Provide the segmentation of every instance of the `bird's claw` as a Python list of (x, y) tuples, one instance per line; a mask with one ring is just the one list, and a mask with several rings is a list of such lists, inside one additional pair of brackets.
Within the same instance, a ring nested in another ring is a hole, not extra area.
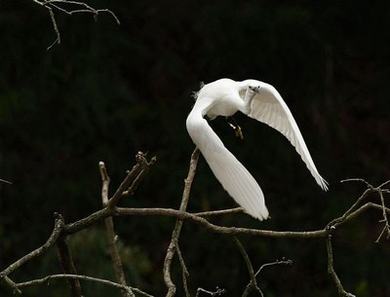
[(240, 138), (242, 141), (244, 138), (243, 133), (241, 127), (239, 125), (235, 125), (229, 122), (230, 127), (232, 127), (234, 131), (236, 137)]
[(235, 136), (241, 139), (242, 141), (244, 138), (243, 133), (241, 127), (237, 125), (235, 129), (234, 128), (235, 134)]

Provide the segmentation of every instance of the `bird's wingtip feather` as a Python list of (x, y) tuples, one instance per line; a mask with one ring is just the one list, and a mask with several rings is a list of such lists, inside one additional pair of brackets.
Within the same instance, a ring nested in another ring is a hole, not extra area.
[(321, 179), (319, 181), (319, 186), (320, 186), (322, 190), (327, 191), (329, 190), (329, 184), (326, 180), (321, 177)]

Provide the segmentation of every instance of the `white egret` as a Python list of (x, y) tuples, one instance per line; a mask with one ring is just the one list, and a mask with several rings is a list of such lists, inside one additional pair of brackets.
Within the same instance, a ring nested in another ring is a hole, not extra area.
[(266, 124), (283, 134), (295, 148), (320, 187), (324, 190), (328, 189), (326, 181), (321, 177), (316, 168), (299, 129), (288, 107), (276, 89), (269, 84), (255, 80), (248, 80), (237, 82), (230, 79), (220, 79), (203, 86), (196, 95), (196, 101), (194, 106), (187, 118), (186, 123), (187, 130), (193, 141), (201, 152), (215, 176), (232, 198), (250, 215), (260, 220), (267, 219), (269, 215), (261, 188), (253, 177), (248, 171), (224, 145), (220, 139), (207, 123), (205, 116), (212, 120), (219, 116), (230, 116), (240, 111), (248, 116)]

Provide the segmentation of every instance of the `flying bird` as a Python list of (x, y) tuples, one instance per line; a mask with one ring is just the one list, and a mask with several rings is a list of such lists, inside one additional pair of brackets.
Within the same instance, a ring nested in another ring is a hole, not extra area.
[(235, 81), (224, 78), (205, 85), (196, 93), (196, 102), (188, 116), (186, 122), (187, 131), (195, 144), (201, 152), (218, 181), (234, 200), (242, 207), (246, 213), (260, 220), (267, 219), (269, 215), (261, 188), (250, 173), (224, 145), (221, 140), (209, 125), (205, 117), (212, 120), (219, 116), (231, 116), (239, 111), (250, 117), (266, 124), (283, 134), (295, 148), (319, 186), (324, 190), (328, 190), (327, 183), (318, 172), (291, 112), (279, 93), (272, 85), (256, 80)]

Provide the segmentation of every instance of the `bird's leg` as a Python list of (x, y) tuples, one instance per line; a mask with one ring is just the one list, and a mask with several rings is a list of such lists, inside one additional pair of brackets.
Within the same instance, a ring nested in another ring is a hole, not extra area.
[(241, 127), (237, 124), (236, 120), (232, 117), (227, 117), (225, 118), (230, 127), (233, 128), (234, 132), (236, 137), (240, 138), (242, 141), (244, 138), (243, 133)]

